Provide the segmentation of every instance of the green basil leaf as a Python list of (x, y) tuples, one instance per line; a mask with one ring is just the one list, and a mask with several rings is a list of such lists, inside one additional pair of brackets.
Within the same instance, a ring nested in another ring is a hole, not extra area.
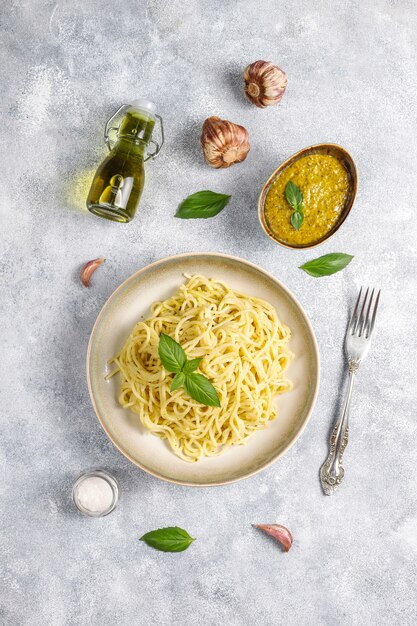
[(291, 223), (294, 228), (298, 231), (303, 223), (304, 217), (303, 213), (297, 210), (293, 212), (290, 218)]
[(186, 355), (182, 347), (176, 341), (166, 334), (162, 333), (160, 336), (158, 350), (160, 358), (165, 369), (170, 372), (180, 372), (186, 362)]
[(183, 372), (186, 373), (191, 373), (198, 369), (199, 365), (202, 360), (202, 357), (198, 358), (197, 358), (187, 361), (185, 364), (183, 368)]
[(213, 217), (220, 213), (228, 203), (231, 197), (230, 195), (216, 193), (208, 190), (204, 190), (195, 193), (187, 197), (179, 206), (175, 216), (183, 219), (198, 218), (208, 218)]
[(175, 391), (175, 390), (184, 385), (185, 379), (185, 374), (182, 372), (178, 372), (173, 379), (170, 387), (171, 391)]
[(185, 530), (178, 527), (168, 527), (148, 532), (139, 539), (148, 545), (158, 550), (166, 552), (181, 552), (188, 548), (189, 546), (195, 539), (190, 536)]
[(303, 264), (300, 268), (301, 269), (313, 277), (320, 277), (334, 274), (347, 266), (353, 258), (353, 256), (345, 253), (330, 253)]
[(184, 386), (190, 396), (195, 400), (207, 406), (220, 407), (220, 400), (214, 387), (206, 377), (200, 374), (194, 372), (186, 375)]
[(301, 191), (298, 186), (293, 183), (292, 181), (288, 181), (285, 188), (285, 196), (288, 202), (293, 209), (297, 210), (303, 202), (303, 195)]

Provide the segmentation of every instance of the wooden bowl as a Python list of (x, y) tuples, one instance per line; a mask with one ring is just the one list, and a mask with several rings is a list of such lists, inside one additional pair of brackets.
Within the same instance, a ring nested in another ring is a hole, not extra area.
[[(355, 164), (350, 154), (343, 148), (335, 144), (319, 144), (302, 149), (290, 157), (275, 170), (263, 187), (258, 202), (258, 216), (263, 229), (267, 235), (277, 243), (285, 247), (295, 249), (302, 249), (314, 247), (319, 245), (331, 237), (340, 227), (346, 219), (353, 205), (357, 191), (357, 172)], [(330, 231), (318, 240), (304, 244), (291, 244), (281, 239), (270, 229), (265, 216), (265, 203), (266, 197), (271, 186), (282, 172), (296, 161), (302, 157), (308, 156), (314, 154), (318, 154), (331, 155), (340, 161), (347, 171), (349, 180), (349, 188), (345, 204), (339, 219)]]

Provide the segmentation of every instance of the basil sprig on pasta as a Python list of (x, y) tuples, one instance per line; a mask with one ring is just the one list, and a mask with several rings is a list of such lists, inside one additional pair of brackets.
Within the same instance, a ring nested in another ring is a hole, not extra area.
[(168, 335), (161, 333), (158, 349), (159, 356), (164, 367), (168, 371), (175, 374), (171, 386), (171, 391), (174, 391), (180, 387), (184, 387), (188, 394), (195, 400), (206, 406), (220, 407), (220, 401), (216, 390), (207, 378), (201, 374), (196, 372), (202, 359), (198, 358), (188, 360), (185, 352), (181, 345)]

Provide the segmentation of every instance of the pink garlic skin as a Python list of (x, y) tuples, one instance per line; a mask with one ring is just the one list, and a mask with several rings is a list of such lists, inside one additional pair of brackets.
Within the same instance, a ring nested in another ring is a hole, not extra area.
[(288, 81), (286, 73), (279, 67), (271, 62), (260, 60), (247, 66), (244, 73), (245, 93), (248, 99), (259, 108), (264, 108), (268, 106), (275, 105), (279, 103), (285, 91)]
[(284, 526), (277, 524), (272, 524), (268, 525), (255, 525), (255, 527), (263, 531), (277, 540), (282, 546), (285, 552), (289, 551), (291, 547), (293, 542), (293, 538), (291, 532)]
[(95, 271), (105, 260), (104, 258), (98, 258), (93, 260), (88, 261), (83, 267), (80, 273), (80, 278), (82, 283), (85, 287), (89, 287), (90, 280), (92, 275)]

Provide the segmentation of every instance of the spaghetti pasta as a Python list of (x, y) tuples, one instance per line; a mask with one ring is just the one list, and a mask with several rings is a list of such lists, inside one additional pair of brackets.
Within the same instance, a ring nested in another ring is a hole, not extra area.
[[(117, 367), (111, 374), (119, 372), (121, 377), (120, 404), (138, 415), (142, 424), (152, 433), (167, 440), (175, 454), (185, 461), (196, 461), (205, 456), (212, 456), (223, 452), (232, 445), (244, 443), (257, 430), (263, 429), (277, 414), (275, 396), (291, 389), (292, 383), (283, 376), (291, 357), (287, 345), (291, 335), (289, 328), (280, 322), (274, 307), (264, 300), (234, 291), (221, 281), (197, 275), (190, 277), (174, 296), (152, 305), (150, 318), (136, 324), (121, 351), (111, 360)], [(164, 370), (158, 355), (158, 346), (161, 333), (169, 335), (183, 347), (189, 359), (203, 357), (199, 369), (214, 385), (220, 399), (221, 408), (205, 406), (190, 398), (184, 389), (170, 390), (173, 375)]]

